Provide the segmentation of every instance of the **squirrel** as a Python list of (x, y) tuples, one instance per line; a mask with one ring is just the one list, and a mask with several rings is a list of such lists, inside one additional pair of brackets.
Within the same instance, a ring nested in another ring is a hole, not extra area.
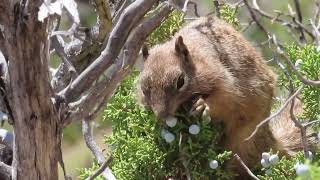
[[(151, 108), (158, 118), (164, 120), (174, 116), (177, 109), (195, 95), (200, 96), (196, 106), (206, 106), (212, 121), (222, 121), (225, 126), (223, 144), (226, 149), (238, 154), (246, 165), (251, 168), (260, 162), (262, 152), (267, 152), (271, 149), (283, 155), (290, 156), (303, 149), (301, 142), (300, 131), (289, 118), (289, 110), (284, 111), (270, 123), (260, 128), (254, 137), (246, 141), (258, 124), (270, 115), (273, 99), (275, 95), (274, 91), (276, 84), (276, 75), (265, 62), (261, 54), (238, 32), (231, 25), (216, 17), (202, 17), (186, 25), (177, 32), (172, 39), (149, 50), (143, 48), (144, 67), (139, 76), (137, 87), (137, 95), (141, 104)], [(233, 158), (227, 166), (235, 170), (240, 180), (248, 178), (247, 171)]]

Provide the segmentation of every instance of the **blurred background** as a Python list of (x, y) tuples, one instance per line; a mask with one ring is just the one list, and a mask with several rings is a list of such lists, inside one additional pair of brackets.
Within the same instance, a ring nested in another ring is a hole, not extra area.
[[(81, 130), (81, 121), (70, 125), (65, 129), (63, 137), (63, 153), (65, 164), (67, 171), (72, 177), (76, 178), (79, 173), (79, 168), (87, 167), (91, 167), (93, 162), (93, 157), (84, 143)], [(287, 13), (288, 11), (288, 2), (294, 8), (293, 0), (257, 0), (260, 7), (265, 11), (275, 16), (276, 15), (275, 11), (281, 11)], [(89, 27), (95, 24), (96, 19), (94, 9), (91, 4), (84, 0), (78, 0), (79, 10), (81, 18), (81, 24), (84, 26)], [(94, 135), (98, 143), (102, 149), (107, 148), (103, 141), (103, 137), (111, 134), (111, 125), (110, 121), (102, 121), (103, 117), (101, 115), (96, 122), (96, 127), (94, 130)], [(242, 33), (265, 55), (266, 59), (270, 58), (270, 52), (266, 49), (261, 49), (258, 44), (266, 40), (266, 37), (253, 25)], [(268, 21), (262, 21), (267, 28), (277, 35), (277, 36), (282, 42), (290, 43), (294, 41), (287, 31), (285, 27), (277, 24), (272, 24)], [(310, 16), (315, 13), (316, 9), (315, 4), (313, 0), (300, 0), (302, 9), (302, 13), (304, 17), (303, 22), (308, 23), (309, 18), (314, 18)], [(198, 11), (201, 16), (204, 16), (214, 11), (214, 7), (213, 0), (192, 0), (198, 4)], [(243, 27), (250, 21), (246, 7), (242, 6), (239, 10), (239, 14), (238, 17)], [(51, 62), (52, 67), (57, 67), (59, 62), (58, 58), (55, 56)], [(187, 17), (194, 17), (194, 10), (192, 6), (189, 6), (188, 14)], [(69, 27), (68, 20), (64, 20), (63, 26), (67, 29)], [(226, 0), (227, 3), (235, 3), (239, 1)], [(63, 173), (60, 171), (60, 179), (63, 179)]]

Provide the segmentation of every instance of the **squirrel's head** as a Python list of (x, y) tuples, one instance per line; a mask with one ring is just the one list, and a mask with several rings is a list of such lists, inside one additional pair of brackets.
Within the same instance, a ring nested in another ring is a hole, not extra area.
[(158, 118), (162, 119), (162, 120), (174, 115), (178, 107), (192, 96), (192, 86), (194, 74), (194, 67), (188, 49), (184, 43), (183, 39), (180, 35), (174, 43), (170, 42), (153, 48), (149, 53), (147, 49), (143, 47), (144, 67), (140, 75), (137, 88), (139, 101), (144, 105), (151, 108)]

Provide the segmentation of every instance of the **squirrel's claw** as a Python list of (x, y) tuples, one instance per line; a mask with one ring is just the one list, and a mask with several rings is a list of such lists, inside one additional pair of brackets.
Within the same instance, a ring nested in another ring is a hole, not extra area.
[(190, 115), (200, 115), (201, 113), (202, 118), (206, 120), (211, 120), (210, 115), (210, 109), (209, 107), (205, 102), (203, 98), (199, 98), (196, 102), (192, 107), (190, 111)]

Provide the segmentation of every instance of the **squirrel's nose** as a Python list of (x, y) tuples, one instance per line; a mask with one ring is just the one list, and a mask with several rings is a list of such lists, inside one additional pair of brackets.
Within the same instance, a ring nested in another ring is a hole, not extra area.
[(167, 118), (169, 115), (168, 113), (164, 111), (159, 111), (161, 112), (157, 112), (156, 115), (159, 119), (163, 120)]
[(169, 115), (169, 113), (167, 112), (168, 111), (155, 109), (153, 110), (155, 114), (157, 117), (158, 118), (162, 120), (166, 119)]

